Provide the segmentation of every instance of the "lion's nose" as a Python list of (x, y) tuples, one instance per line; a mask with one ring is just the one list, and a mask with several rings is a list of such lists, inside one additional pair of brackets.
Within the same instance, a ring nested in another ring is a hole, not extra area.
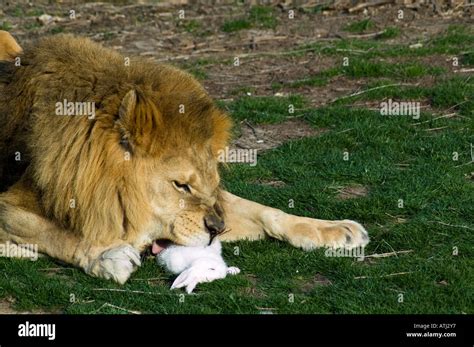
[(215, 215), (206, 215), (204, 218), (204, 223), (208, 232), (212, 235), (216, 235), (221, 233), (224, 231), (225, 227), (225, 222), (219, 217)]

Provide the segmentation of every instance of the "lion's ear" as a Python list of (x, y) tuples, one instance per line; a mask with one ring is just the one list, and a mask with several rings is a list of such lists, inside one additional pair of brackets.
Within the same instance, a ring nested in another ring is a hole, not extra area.
[(226, 114), (219, 111), (213, 114), (213, 125), (214, 131), (213, 129), (212, 146), (212, 151), (216, 157), (219, 155), (220, 151), (224, 150), (228, 143), (230, 138), (232, 125), (233, 125), (231, 118)]
[(155, 151), (157, 146), (156, 141), (162, 127), (163, 120), (161, 114), (154, 103), (142, 92), (132, 89), (126, 93), (121, 102), (119, 110), (119, 122), (122, 132), (122, 141), (126, 141), (133, 146), (138, 146), (148, 152)]
[(132, 115), (131, 114), (134, 110), (136, 106), (137, 101), (137, 97), (136, 93), (134, 89), (129, 90), (122, 100), (121, 103), (119, 110), (119, 115), (120, 119), (124, 120), (128, 117)]
[(18, 56), (22, 51), (22, 49), (18, 44), (11, 34), (5, 31), (0, 31), (0, 60), (13, 61), (17, 55)]

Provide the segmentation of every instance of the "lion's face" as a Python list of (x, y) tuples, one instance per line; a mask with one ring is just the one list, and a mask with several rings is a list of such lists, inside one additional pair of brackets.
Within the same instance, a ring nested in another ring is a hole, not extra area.
[(150, 199), (149, 203), (152, 208), (153, 220), (159, 225), (160, 233), (160, 238), (168, 239), (181, 245), (196, 246), (208, 245), (214, 237), (223, 232), (225, 228), (222, 210), (218, 202), (219, 183), (218, 164), (216, 159), (208, 151), (190, 148), (176, 153), (170, 153), (155, 163), (153, 171), (157, 173), (150, 180)]

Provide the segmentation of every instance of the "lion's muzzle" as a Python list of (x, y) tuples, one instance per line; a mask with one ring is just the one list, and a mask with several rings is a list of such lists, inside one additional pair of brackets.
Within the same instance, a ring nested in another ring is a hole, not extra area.
[(213, 213), (209, 214), (204, 217), (204, 222), (206, 229), (206, 230), (211, 236), (209, 245), (215, 237), (225, 231), (225, 224), (224, 220), (220, 217)]

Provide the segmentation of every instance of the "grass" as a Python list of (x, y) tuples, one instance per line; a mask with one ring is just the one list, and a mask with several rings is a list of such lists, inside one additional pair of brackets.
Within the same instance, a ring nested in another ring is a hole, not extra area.
[(39, 8), (33, 8), (25, 10), (19, 5), (18, 5), (13, 8), (8, 10), (7, 14), (12, 16), (15, 17), (26, 17), (24, 16), (31, 17), (38, 17), (43, 14), (45, 14), (43, 10)]
[(105, 41), (113, 39), (117, 36), (116, 33), (110, 31), (106, 31), (104, 32), (103, 33), (103, 40), (105, 40)]
[(474, 66), (474, 51), (469, 52), (463, 53), (463, 54), (461, 58), (461, 62), (463, 65), (470, 66)]
[(368, 61), (361, 59), (349, 61), (349, 65), (342, 68), (344, 75), (354, 78), (373, 77), (391, 77), (405, 79), (418, 77), (426, 75), (440, 75), (445, 69), (438, 67), (425, 66), (427, 65), (415, 62), (392, 63), (381, 61), (378, 62)]
[(389, 39), (394, 38), (400, 35), (400, 29), (396, 27), (386, 27), (383, 32), (378, 38), (383, 39)]
[[(361, 34), (374, 29), (375, 26), (374, 22), (369, 19), (364, 19), (364, 20), (353, 22), (346, 26), (344, 30), (352, 33)], [(379, 39), (388, 39), (396, 37), (400, 35), (400, 29), (396, 27), (389, 27), (391, 26), (385, 28), (381, 34), (376, 37)]]
[(208, 78), (208, 75), (206, 71), (206, 67), (215, 64), (225, 63), (225, 61), (219, 61), (215, 59), (207, 58), (202, 58), (189, 62), (182, 63), (179, 67), (186, 70), (199, 80), (204, 80)]
[(48, 32), (52, 35), (64, 33), (65, 31), (64, 27), (61, 27), (57, 26), (59, 27), (54, 27), (49, 30)]
[(275, 16), (273, 11), (274, 11), (272, 7), (258, 6), (254, 6), (250, 8), (250, 13), (249, 15), (250, 21), (260, 28), (273, 29), (277, 26), (277, 20)]
[(393, 80), (407, 80), (428, 75), (433, 76), (437, 76), (442, 75), (445, 71), (443, 67), (429, 66), (416, 62), (390, 63), (383, 61), (377, 61), (358, 59), (349, 60), (349, 66), (334, 67), (324, 70), (312, 76), (286, 83), (275, 83), (272, 89), (277, 90), (285, 86), (292, 88), (297, 88), (305, 86), (314, 86), (319, 87), (327, 85), (335, 76), (344, 76), (355, 79), (360, 78), (375, 78), (392, 77)]
[(201, 28), (201, 24), (199, 21), (195, 20), (190, 20), (184, 24), (184, 28), (186, 32), (192, 33), (200, 29)]
[(328, 4), (318, 4), (315, 6), (309, 9), (304, 8), (300, 9), (304, 12), (308, 12), (312, 13), (317, 14), (321, 13), (329, 9), (329, 6), (327, 6), (331, 3), (326, 3)]
[(12, 29), (12, 25), (8, 22), (6, 21), (2, 21), (4, 22), (0, 22), (0, 30), (8, 31)]
[[(108, 281), (89, 277), (79, 270), (58, 264), (48, 258), (35, 261), (0, 259), (0, 291), (2, 295), (16, 298), (16, 309), (60, 310), (69, 313), (125, 313), (119, 309), (104, 304), (108, 303), (129, 310), (158, 313), (260, 313), (269, 307), (276, 313), (474, 313), (467, 293), (473, 289), (473, 247), (474, 209), (472, 203), (474, 185), (464, 176), (473, 169), (464, 164), (471, 160), (469, 146), (472, 141), (471, 118), (442, 119), (418, 125), (409, 117), (385, 117), (376, 112), (339, 105), (334, 107), (306, 110), (301, 117), (314, 127), (329, 129), (322, 136), (291, 142), (260, 156), (258, 166), (235, 165), (223, 173), (225, 186), (237, 194), (296, 214), (327, 219), (351, 218), (365, 223), (372, 238), (365, 255), (411, 249), (411, 253), (385, 258), (367, 258), (363, 261), (347, 258), (325, 257), (323, 250), (307, 253), (275, 240), (224, 244), (224, 256), (228, 263), (242, 268), (242, 274), (199, 286), (196, 295), (185, 295), (184, 303), (180, 303), (181, 293), (168, 290), (173, 276), (160, 269), (152, 259), (146, 261), (127, 284), (120, 286)], [(251, 111), (260, 108), (272, 108), (278, 114), (290, 100), (280, 99), (244, 98), (231, 105), (237, 118), (247, 109), (247, 117), (255, 123), (273, 120)], [(336, 188), (358, 184), (368, 187), (368, 196), (345, 200), (338, 199)], [(287, 183), (281, 189), (258, 184), (261, 179), (276, 179)], [(447, 100), (439, 102), (447, 106), (459, 101), (461, 95), (456, 92)], [(428, 132), (429, 127), (448, 127), (438, 132)], [(344, 161), (341, 154), (345, 151), (350, 152), (350, 161)], [(458, 162), (452, 159), (452, 152), (459, 152)], [(295, 201), (294, 208), (288, 208), (289, 198)], [(121, 293), (97, 288), (125, 290)], [(399, 198), (404, 200), (403, 208), (398, 207)], [(294, 303), (287, 300), (290, 294), (294, 295)], [(399, 294), (403, 294), (404, 302), (398, 302)], [(459, 255), (452, 255), (456, 246)], [(133, 293), (129, 291), (141, 291), (147, 294)]]
[(259, 6), (252, 6), (247, 17), (233, 20), (225, 21), (221, 27), (222, 31), (229, 33), (252, 28), (273, 29), (275, 28), (278, 22), (275, 16), (271, 7)]
[(415, 100), (428, 99), (432, 108), (449, 109), (450, 112), (455, 111), (462, 116), (470, 117), (474, 116), (474, 79), (467, 77), (456, 77), (448, 78), (440, 77), (434, 86), (430, 87), (412, 86), (394, 86), (378, 89), (374, 88), (392, 84), (390, 80), (383, 80), (367, 85), (365, 93), (349, 98), (341, 99), (337, 104), (350, 104), (360, 100), (381, 100), (389, 98), (396, 99)]
[(321, 71), (319, 74), (306, 78), (289, 83), (289, 87), (297, 88), (303, 86), (324, 86), (329, 82), (330, 78), (334, 77), (343, 73), (342, 68), (332, 68), (325, 70)]
[(373, 28), (376, 25), (369, 19), (366, 19), (362, 20), (351, 23), (345, 27), (345, 30), (354, 33), (361, 33)]
[[(237, 121), (248, 119), (256, 123), (278, 123), (284, 121), (287, 117), (296, 115), (299, 113), (298, 109), (301, 109), (305, 104), (304, 99), (298, 95), (292, 95), (288, 97), (275, 98), (271, 97), (251, 97), (245, 96), (232, 103), (227, 105), (227, 109), (232, 113), (234, 119)], [(293, 105), (295, 110), (294, 113), (290, 113), (290, 105)]]
[(27, 30), (36, 30), (42, 26), (39, 22), (35, 20), (36, 21), (31, 21), (24, 24), (24, 28)]
[(252, 24), (247, 20), (243, 19), (236, 19), (238, 20), (227, 21), (223, 24), (222, 29), (222, 31), (229, 33), (251, 28)]

